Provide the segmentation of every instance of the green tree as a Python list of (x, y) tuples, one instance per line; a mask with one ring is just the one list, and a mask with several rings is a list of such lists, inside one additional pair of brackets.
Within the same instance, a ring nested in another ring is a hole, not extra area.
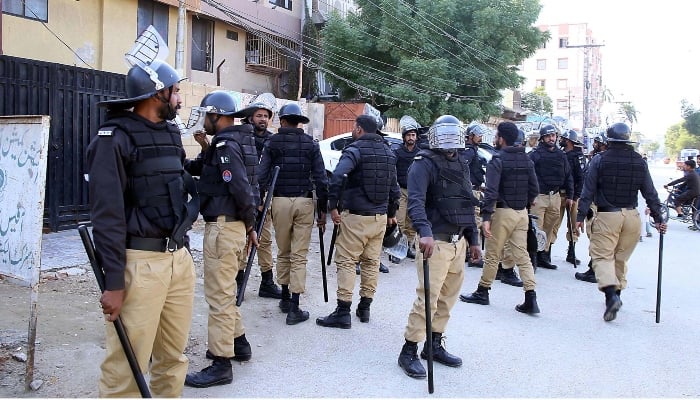
[(411, 115), (420, 122), (427, 123), (439, 115), (449, 113), (465, 120), (479, 119), (500, 113), (500, 90), (519, 87), (523, 80), (516, 67), (534, 53), (549, 37), (548, 32), (542, 32), (534, 26), (541, 8), (538, 0), (475, 0), (465, 1), (443, 0), (357, 0), (358, 12), (344, 19), (333, 15), (322, 31), (324, 67), (328, 78), (339, 90), (343, 99), (369, 102), (389, 116)]
[(660, 147), (660, 143), (659, 143), (655, 141), (646, 144), (642, 146), (644, 152), (645, 152), (650, 155), (656, 152)]
[(700, 148), (700, 137), (689, 133), (684, 126), (684, 122), (681, 122), (668, 128), (665, 137), (666, 155), (672, 159), (677, 159), (681, 149), (688, 148)]
[(700, 110), (697, 110), (693, 104), (689, 103), (685, 98), (681, 102), (681, 114), (684, 119), (683, 127), (691, 134), (696, 136), (700, 136)]
[(625, 102), (620, 104), (620, 110), (625, 116), (630, 125), (630, 127), (633, 131), (633, 125), (638, 121), (637, 116), (638, 118), (638, 112), (635, 107), (631, 102)]
[(548, 114), (553, 112), (552, 99), (547, 94), (544, 87), (539, 86), (532, 92), (523, 93), (521, 97), (521, 104), (522, 108), (542, 114)]

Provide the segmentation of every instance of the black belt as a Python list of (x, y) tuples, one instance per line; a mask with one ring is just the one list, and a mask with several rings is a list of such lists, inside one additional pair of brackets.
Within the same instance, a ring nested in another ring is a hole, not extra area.
[(148, 238), (132, 236), (127, 236), (126, 245), (127, 249), (141, 250), (159, 252), (175, 252), (185, 246), (178, 245), (172, 238)]
[(433, 239), (436, 240), (452, 243), (455, 243), (459, 241), (464, 236), (461, 234), (454, 234), (454, 235), (442, 233), (433, 233)]
[(558, 188), (550, 191), (546, 191), (540, 192), (540, 194), (547, 195), (551, 195), (556, 194), (560, 192), (560, 189)]
[(634, 210), (637, 208), (635, 207), (602, 207), (598, 206), (597, 208), (597, 212), (616, 212), (624, 210)]
[(371, 216), (382, 215), (386, 213), (375, 212), (373, 211), (362, 211), (352, 210), (348, 210), (349, 213), (361, 216)]
[[(218, 216), (203, 216), (204, 221), (207, 222), (216, 222), (218, 218)], [(237, 219), (231, 216), (227, 215), (225, 215), (225, 222), (232, 222), (237, 221)]]
[(274, 194), (274, 197), (298, 197), (313, 198), (313, 192), (309, 191), (305, 192), (293, 194), (277, 193)]
[(510, 207), (502, 203), (497, 203), (496, 206), (496, 208), (508, 209), (506, 208), (512, 209), (518, 211), (524, 210), (526, 208), (524, 207), (518, 208)]

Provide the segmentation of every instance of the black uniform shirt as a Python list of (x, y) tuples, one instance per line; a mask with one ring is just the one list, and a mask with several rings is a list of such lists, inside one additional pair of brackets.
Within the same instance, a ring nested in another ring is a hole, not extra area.
[[(500, 188), (501, 178), (503, 171), (501, 158), (496, 154), (487, 165), (486, 172), (486, 187), (484, 193), (483, 205), (481, 209), (481, 216), (484, 221), (490, 221), (492, 215), (495, 207), (498, 200), (501, 200)], [(530, 167), (528, 173), (528, 204), (531, 204), (539, 194), (539, 188), (536, 173), (535, 175), (534, 164), (529, 160)], [(507, 147), (501, 151), (525, 152), (525, 149), (521, 147)]]
[[(130, 178), (127, 172), (127, 167), (135, 151), (135, 147), (128, 135), (119, 128), (114, 128), (109, 135), (104, 130), (92, 139), (87, 149), (87, 169), (89, 177), (89, 191), (94, 241), (99, 263), (105, 273), (106, 290), (120, 290), (125, 288), (124, 273), (126, 258), (126, 243), (127, 235), (152, 238), (166, 238), (173, 232), (166, 232), (151, 223), (144, 215), (141, 210), (127, 205), (124, 196)], [(165, 121), (154, 123), (133, 112), (122, 112), (111, 115), (134, 120), (131, 124), (141, 124), (144, 130), (169, 135), (169, 123)]]

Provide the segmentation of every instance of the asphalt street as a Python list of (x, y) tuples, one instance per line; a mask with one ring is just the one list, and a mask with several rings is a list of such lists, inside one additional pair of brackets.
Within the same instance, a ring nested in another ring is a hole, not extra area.
[[(536, 275), (540, 315), (528, 316), (513, 310), (523, 299), (522, 289), (495, 282), (490, 292), (491, 304), (486, 306), (457, 302), (445, 335), (447, 349), (465, 360), (462, 368), (451, 368), (435, 364), (435, 397), (700, 397), (700, 352), (697, 342), (700, 337), (700, 301), (697, 295), (697, 247), (700, 243), (700, 233), (688, 230), (687, 225), (671, 220), (664, 241), (662, 294), (660, 323), (655, 323), (659, 240), (658, 232), (639, 243), (629, 263), (628, 288), (621, 294), (624, 304), (615, 321), (603, 322), (604, 297), (594, 284), (574, 280), (574, 272), (586, 270), (588, 239), (583, 235), (577, 246), (577, 255), (584, 263), (576, 269), (566, 261), (565, 223), (552, 250), (552, 261), (560, 267), (557, 271), (539, 269)], [(381, 274), (377, 293), (371, 308), (370, 323), (362, 323), (353, 315), (360, 295), (354, 293), (352, 329), (347, 330), (318, 327), (314, 320), (335, 310), (335, 264), (328, 267), (329, 303), (323, 302), (317, 236), (314, 230), (309, 257), (307, 291), (302, 297), (301, 307), (311, 313), (310, 321), (288, 327), (274, 300), (259, 298), (255, 292), (258, 280), (251, 281), (242, 310), (247, 337), (254, 349), (251, 362), (233, 364), (234, 384), (203, 389), (185, 388), (183, 397), (379, 397), (428, 397), (427, 380), (416, 380), (406, 376), (397, 364), (408, 314), (414, 299), (418, 273), (411, 259), (394, 266), (382, 257), (391, 270), (389, 274)], [(86, 262), (77, 234), (45, 234), (42, 260), (45, 268)], [(191, 336), (206, 340), (206, 307), (199, 278)], [(663, 201), (666, 195), (662, 184), (681, 175), (670, 166), (652, 165), (651, 170)], [(462, 292), (475, 291), (482, 270), (467, 267)], [(191, 356), (190, 372), (196, 371), (209, 364), (202, 354)], [(201, 237), (194, 236), (193, 245), (201, 250)], [(330, 222), (324, 242), (330, 243)]]

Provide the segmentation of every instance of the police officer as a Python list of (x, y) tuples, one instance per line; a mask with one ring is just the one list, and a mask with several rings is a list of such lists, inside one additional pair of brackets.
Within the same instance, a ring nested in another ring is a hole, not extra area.
[(540, 312), (536, 299), (534, 272), (527, 249), (527, 233), (529, 224), (527, 206), (533, 202), (538, 195), (539, 190), (533, 162), (526, 155), (523, 147), (513, 146), (518, 136), (518, 129), (512, 122), (502, 122), (497, 126), (496, 147), (500, 152), (488, 163), (484, 205), (482, 209), (484, 234), (487, 239), (485, 262), (481, 278), (476, 291), (470, 295), (460, 295), (461, 300), (470, 303), (489, 305), (489, 291), (496, 276), (500, 257), (507, 242), (512, 257), (519, 269), (523, 279), (525, 295), (524, 303), (516, 306), (516, 310), (523, 313), (534, 314)]
[[(607, 139), (604, 133), (602, 133), (594, 138), (592, 151), (589, 153), (589, 157), (593, 157), (597, 154), (604, 152), (607, 148)], [(588, 270), (584, 272), (575, 272), (575, 279), (592, 283), (597, 283), (595, 273), (592, 267), (592, 257), (588, 264)], [(590, 224), (595, 214), (596, 208), (595, 203), (591, 203), (591, 205), (584, 221), (586, 226), (585, 230), (588, 237), (590, 240), (591, 233)]]
[[(570, 167), (574, 184), (574, 194), (573, 203), (569, 211), (570, 219), (566, 225), (572, 227), (573, 237), (572, 239), (567, 228), (566, 237), (568, 243), (568, 247), (566, 261), (571, 264), (580, 265), (580, 260), (574, 258), (575, 249), (574, 247), (578, 239), (578, 232), (573, 227), (575, 225), (577, 205), (582, 191), (584, 176), (584, 172), (586, 164), (584, 155), (582, 149), (583, 144), (578, 139), (578, 134), (573, 130), (569, 130), (562, 135), (559, 142), (560, 148), (564, 151), (569, 162)], [(560, 216), (553, 230), (553, 243), (556, 239), (556, 237), (563, 220), (566, 215), (566, 199), (562, 198), (560, 209)], [(561, 191), (559, 195), (565, 195), (565, 191)]]
[(641, 221), (637, 207), (638, 191), (643, 196), (659, 231), (664, 234), (666, 226), (661, 217), (661, 205), (646, 164), (640, 155), (629, 145), (631, 130), (625, 123), (614, 123), (607, 130), (608, 150), (591, 160), (585, 180), (582, 194), (578, 208), (577, 229), (583, 229), (583, 221), (593, 201), (597, 206), (597, 211), (592, 221), (591, 228), (594, 234), (591, 235), (590, 252), (599, 290), (605, 294), (606, 306), (603, 319), (608, 322), (614, 320), (622, 304), (620, 297), (621, 292), (626, 286), (627, 263), (638, 242), (641, 230)]
[(559, 218), (561, 202), (560, 191), (565, 191), (566, 198), (565, 203), (568, 208), (573, 204), (574, 190), (571, 168), (564, 152), (556, 147), (557, 129), (552, 125), (545, 125), (540, 130), (539, 146), (532, 151), (528, 155), (534, 164), (540, 193), (531, 209), (531, 213), (537, 216), (541, 228), (547, 235), (545, 250), (538, 252), (537, 259), (538, 268), (557, 269), (556, 265), (551, 264), (551, 251), (550, 247), (554, 240), (554, 228)]
[[(180, 107), (179, 75), (171, 66), (156, 59), (150, 65), (150, 74), (137, 65), (129, 69), (126, 79), (127, 98), (97, 103), (108, 108), (107, 118), (87, 148), (87, 166), (94, 241), (98, 260), (105, 273), (105, 290), (100, 300), (106, 319), (113, 322), (120, 316), (128, 331), (136, 359), (141, 368), (150, 372), (150, 388), (153, 395), (160, 397), (180, 397), (188, 363), (187, 358), (183, 353), (187, 344), (192, 313), (195, 279), (193, 260), (185, 245), (187, 232), (196, 218), (199, 205), (194, 182), (184, 169), (185, 153), (177, 126), (166, 121), (175, 118)], [(136, 397), (141, 396), (112, 323), (106, 325), (106, 356), (101, 366), (98, 394), (102, 397)]]
[[(356, 311), (361, 322), (369, 322), (370, 308), (377, 286), (381, 249), (386, 227), (397, 223), (395, 215), (399, 205), (400, 191), (396, 178), (395, 156), (381, 135), (377, 134), (377, 123), (375, 118), (369, 115), (361, 115), (356, 118), (352, 134), (355, 141), (344, 149), (331, 178), (329, 193), (329, 207), (333, 222), (340, 227), (336, 241), (337, 289), (337, 309), (326, 317), (317, 319), (316, 323), (321, 326), (347, 329), (351, 328), (350, 308), (354, 289), (355, 277), (355, 266), (359, 260), (361, 265), (360, 294), (361, 298)], [(348, 175), (343, 204), (338, 204), (343, 176)], [(342, 216), (338, 211), (339, 207), (343, 208)]]
[[(460, 153), (469, 162), (470, 180), (472, 184), (472, 192), (476, 200), (480, 201), (482, 198), (481, 188), (485, 180), (485, 168), (478, 153), (479, 143), (481, 143), (483, 136), (489, 132), (488, 128), (482, 124), (476, 122), (472, 122), (467, 126), (466, 133), (466, 141), (465, 150)], [(478, 228), (481, 229), (481, 222), (480, 209), (478, 204), (474, 204), (475, 208), (475, 214)], [(468, 265), (472, 267), (483, 268), (483, 258), (478, 260), (469, 260)]]
[[(430, 149), (421, 150), (415, 159), (408, 176), (409, 204), (409, 213), (420, 238), (416, 265), (418, 278), (417, 295), (409, 314), (404, 336), (405, 341), (398, 359), (398, 364), (408, 376), (415, 378), (426, 378), (426, 373), (417, 355), (417, 343), (426, 340), (420, 357), (426, 358), (428, 346), (432, 346), (433, 360), (451, 367), (462, 366), (462, 359), (447, 352), (443, 344), (443, 336), (450, 316), (450, 312), (456, 301), (464, 278), (464, 262), (468, 239), (472, 259), (479, 260), (480, 254), (468, 162), (458, 154), (464, 147), (465, 142), (462, 123), (454, 116), (444, 115), (436, 119), (428, 133)], [(433, 332), (426, 333), (425, 301), (430, 301)], [(423, 257), (430, 260), (430, 282), (424, 282)], [(425, 284), (430, 287), (430, 299), (425, 299)]]
[[(245, 112), (248, 116), (241, 122), (252, 124), (253, 126), (255, 145), (257, 151), (258, 161), (261, 158), (264, 146), (274, 134), (267, 129), (273, 118), (275, 106), (275, 97), (270, 93), (263, 93), (258, 96), (246, 107)], [(281, 289), (275, 284), (273, 274), (272, 235), (272, 223), (270, 213), (268, 213), (263, 225), (257, 250), (258, 263), (261, 273), (261, 281), (258, 293), (260, 297), (266, 298), (281, 299)], [(240, 273), (237, 279), (240, 285), (243, 278), (242, 274), (247, 263), (247, 259), (244, 254), (239, 263), (241, 264)], [(264, 201), (263, 193), (265, 192), (261, 192), (261, 201)], [(257, 217), (261, 217), (261, 212), (259, 212)]]
[(393, 149), (397, 162), (396, 164), (397, 178), (398, 183), (401, 189), (401, 196), (399, 208), (397, 212), (397, 218), (399, 227), (407, 239), (409, 245), (407, 253), (408, 258), (415, 259), (414, 241), (416, 233), (407, 212), (407, 180), (408, 170), (419, 150), (418, 146), (416, 145), (418, 132), (420, 125), (411, 116), (403, 116), (400, 121), (400, 126), (403, 142), (403, 144)]
[(185, 385), (202, 388), (232, 383), (232, 368), (230, 360), (247, 361), (252, 357), (251, 347), (246, 338), (240, 311), (236, 304), (237, 283), (235, 279), (239, 269), (238, 259), (253, 245), (257, 245), (257, 236), (254, 228), (255, 212), (259, 197), (255, 172), (257, 158), (250, 125), (234, 125), (234, 118), (244, 116), (232, 95), (224, 91), (213, 91), (204, 97), (201, 103), (206, 134), (212, 136), (212, 144), (194, 160), (188, 164), (188, 170), (199, 177), (198, 190), (202, 198), (201, 213), (205, 222), (203, 251), (204, 259), (204, 284), (205, 298), (209, 306), (207, 351), (206, 357), (213, 360), (211, 365), (196, 373), (187, 374)]
[(317, 223), (319, 228), (323, 232), (326, 222), (328, 184), (323, 161), (318, 144), (298, 125), (308, 123), (309, 119), (303, 115), (298, 104), (289, 102), (280, 109), (279, 116), (281, 126), (276, 135), (271, 136), (264, 148), (261, 161), (260, 180), (261, 189), (266, 192), (272, 178), (271, 171), (276, 166), (280, 167), (279, 175), (274, 189), (271, 210), (278, 250), (277, 263), (277, 277), (283, 289), (279, 306), (281, 311), (287, 313), (286, 324), (292, 325), (305, 321), (309, 318), (309, 312), (299, 309), (299, 295), (305, 292), (307, 258), (314, 219), (313, 191), (315, 187), (319, 212)]

